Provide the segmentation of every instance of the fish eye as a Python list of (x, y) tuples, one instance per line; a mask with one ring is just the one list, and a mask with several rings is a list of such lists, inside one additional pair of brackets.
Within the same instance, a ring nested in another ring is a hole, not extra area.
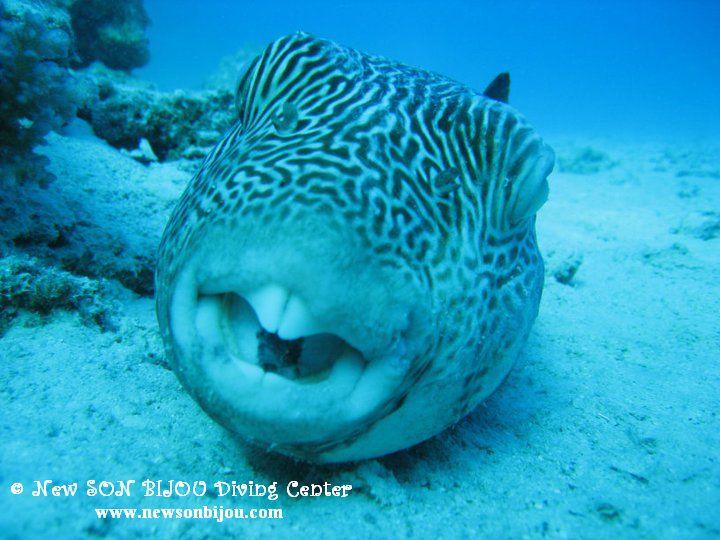
[(298, 121), (298, 112), (296, 107), (290, 103), (284, 103), (280, 110), (275, 115), (273, 118), (273, 123), (278, 132), (283, 133), (288, 133), (296, 128)]

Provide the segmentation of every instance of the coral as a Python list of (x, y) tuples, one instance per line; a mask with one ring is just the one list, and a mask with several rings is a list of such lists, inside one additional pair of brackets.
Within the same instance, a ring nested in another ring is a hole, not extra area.
[(59, 128), (75, 114), (75, 103), (79, 100), (80, 87), (68, 71), (72, 53), (72, 33), (67, 13), (61, 8), (41, 2), (25, 2), (17, 0), (0, 0), (0, 109), (0, 173), (3, 178), (15, 178), (21, 182), (32, 180), (44, 185), (52, 178), (45, 172), (46, 159), (33, 153), (32, 148), (40, 143), (49, 131)]
[(610, 169), (618, 163), (611, 159), (609, 155), (599, 150), (589, 147), (577, 148), (567, 154), (558, 156), (558, 166), (560, 171), (577, 174), (593, 174)]
[(111, 318), (112, 310), (110, 305), (101, 299), (105, 289), (105, 282), (76, 276), (67, 272), (40, 264), (36, 259), (25, 256), (10, 255), (0, 259), (0, 310), (3, 314), (0, 326), (0, 334), (20, 308), (42, 315), (46, 315), (57, 309), (77, 311), (85, 324), (95, 324), (103, 330), (114, 328)]
[(77, 64), (85, 67), (96, 60), (111, 68), (127, 71), (145, 65), (149, 59), (148, 39), (144, 33), (150, 21), (141, 0), (75, 0), (70, 6), (69, 10), (73, 30), (76, 38), (75, 47), (79, 58)]
[(78, 111), (78, 115), (90, 123), (95, 134), (115, 147), (130, 150), (137, 150), (143, 138), (147, 140), (153, 153), (161, 161), (183, 158), (192, 159), (202, 158), (231, 125), (235, 117), (234, 99), (232, 92), (225, 90), (209, 90), (196, 92), (177, 90), (173, 92), (163, 92), (156, 90), (153, 86), (95, 65), (85, 75), (97, 89), (95, 98)]
[(128, 70), (145, 64), (149, 57), (145, 28), (150, 23), (141, 0), (116, 1), (104, 0), (0, 0), (0, 177), (15, 179), (19, 182), (33, 181), (46, 186), (53, 177), (45, 170), (48, 160), (32, 151), (50, 131), (59, 129), (75, 116), (78, 104), (93, 97), (91, 90), (95, 87), (69, 69), (98, 60), (114, 68)]

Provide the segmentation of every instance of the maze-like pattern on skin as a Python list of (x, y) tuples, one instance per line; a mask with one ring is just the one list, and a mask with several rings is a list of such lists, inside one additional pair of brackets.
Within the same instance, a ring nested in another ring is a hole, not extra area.
[[(452, 362), (459, 349), (473, 349), (476, 363), (465, 375), (461, 397), (452, 416), (457, 418), (474, 407), (488, 369), (525, 339), (536, 313), (542, 286), (543, 265), (535, 241), (534, 214), (547, 197), (546, 178), (553, 166), (552, 152), (514, 109), (439, 75), (362, 53), (300, 33), (273, 42), (244, 70), (237, 89), (237, 122), (207, 157), (183, 195), (163, 236), (157, 280), (160, 321), (169, 291), (185, 257), (210, 226), (232, 227), (245, 219), (266, 226), (311, 214), (325, 216), (331, 226), (353, 230), (378, 263), (395, 271), (433, 296), (442, 330), (406, 383), (405, 392), (420, 378), (441, 378), (447, 370), (459, 369)], [(384, 414), (388, 415), (402, 403), (401, 395)]]

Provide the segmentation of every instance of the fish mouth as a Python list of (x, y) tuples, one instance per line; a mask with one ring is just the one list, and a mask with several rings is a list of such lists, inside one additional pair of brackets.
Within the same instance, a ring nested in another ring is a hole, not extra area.
[[(189, 271), (178, 281), (170, 311), (170, 324), (178, 376), (208, 413), (230, 429), (250, 439), (289, 453), (299, 453), (292, 448), (328, 447), (366, 429), (391, 402), (399, 397), (398, 391), (410, 367), (403, 331), (395, 333), (395, 338), (379, 347), (373, 336), (352, 330), (335, 316), (323, 312), (322, 303), (293, 292), (291, 288), (275, 281), (251, 285), (230, 279), (202, 278)], [(357, 309), (355, 315), (361, 318), (363, 309)]]
[(362, 354), (339, 336), (323, 328), (321, 323), (310, 313), (303, 301), (278, 285), (272, 284), (251, 292), (246, 298), (232, 291), (218, 294), (200, 295), (197, 308), (196, 325), (200, 337), (206, 346), (223, 349), (233, 363), (240, 363), (245, 371), (268, 378), (265, 382), (279, 387), (293, 382), (299, 384), (316, 384), (330, 379), (334, 384), (355, 388), (367, 364)]

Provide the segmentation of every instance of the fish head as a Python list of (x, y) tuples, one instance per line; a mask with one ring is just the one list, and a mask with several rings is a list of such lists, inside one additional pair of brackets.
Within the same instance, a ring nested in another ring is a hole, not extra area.
[[(381, 455), (413, 444), (439, 431), (494, 388), (510, 367), (504, 357), (515, 351), (513, 337), (527, 331), (539, 296), (538, 277), (543, 271), (534, 254), (534, 212), (546, 192), (547, 156), (533, 160), (531, 196), (518, 197), (507, 178), (529, 173), (500, 151), (506, 132), (483, 133), (481, 126), (502, 119), (508, 131), (528, 131), (515, 112), (444, 78), (298, 33), (273, 42), (242, 72), (237, 89), (237, 122), (206, 158), (175, 209), (163, 237), (156, 276), (158, 318), (170, 361), (182, 383), (210, 415), (234, 432), (268, 448), (310, 460), (340, 461)], [(498, 336), (482, 344), (484, 308), (499, 300), (491, 294), (502, 271), (524, 281), (512, 315), (500, 310)], [(487, 238), (519, 248), (513, 259), (484, 265)], [(477, 180), (479, 175), (498, 176), (490, 167), (503, 167), (505, 187)], [(519, 272), (520, 244), (532, 255)], [(524, 151), (535, 156), (544, 148), (534, 139)], [(501, 340), (513, 342), (496, 355)]]

